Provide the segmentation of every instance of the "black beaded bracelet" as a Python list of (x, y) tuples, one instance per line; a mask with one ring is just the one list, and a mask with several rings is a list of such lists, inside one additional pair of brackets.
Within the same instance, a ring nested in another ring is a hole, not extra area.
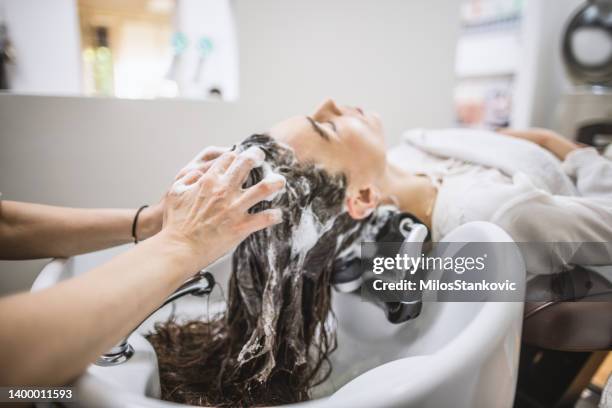
[(133, 220), (132, 227), (132, 236), (134, 240), (134, 244), (138, 244), (138, 238), (136, 233), (138, 220), (140, 213), (146, 208), (150, 206), (148, 205), (143, 205), (137, 210)]

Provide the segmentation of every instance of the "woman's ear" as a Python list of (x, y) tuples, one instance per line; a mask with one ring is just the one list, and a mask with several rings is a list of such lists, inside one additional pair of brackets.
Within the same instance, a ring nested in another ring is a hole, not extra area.
[(354, 219), (359, 220), (364, 218), (370, 215), (378, 205), (380, 201), (380, 196), (376, 190), (371, 186), (369, 186), (358, 190), (353, 193), (348, 195), (346, 199), (346, 203), (349, 215)]

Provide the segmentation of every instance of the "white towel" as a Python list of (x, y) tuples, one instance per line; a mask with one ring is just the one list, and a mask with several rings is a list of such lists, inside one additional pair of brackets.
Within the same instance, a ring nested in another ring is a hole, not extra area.
[(560, 161), (548, 151), (530, 142), (484, 130), (462, 129), (428, 130), (416, 129), (407, 131), (403, 135), (404, 141), (428, 153), (438, 156), (453, 158), (489, 167), (498, 169), (509, 176), (513, 176), (518, 173), (526, 173), (535, 186), (552, 194), (573, 196), (577, 195), (577, 191), (571, 180), (564, 172)]

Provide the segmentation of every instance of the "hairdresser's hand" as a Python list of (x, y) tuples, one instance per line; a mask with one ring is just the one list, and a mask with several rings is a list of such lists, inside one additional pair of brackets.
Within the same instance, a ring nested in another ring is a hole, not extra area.
[[(163, 224), (163, 220), (166, 204), (167, 192), (158, 203), (147, 208), (142, 211), (139, 217), (136, 234), (139, 240), (148, 238), (158, 233), (161, 229)], [(175, 181), (183, 177), (191, 171), (198, 170), (203, 173), (208, 170), (216, 158), (229, 149), (223, 147), (209, 146), (201, 151), (179, 171), (175, 178)]]
[(548, 150), (561, 160), (564, 160), (568, 153), (581, 147), (580, 146), (553, 131), (547, 129), (535, 128), (524, 130), (518, 130), (508, 128), (499, 130), (499, 133), (509, 136), (526, 140), (534, 143)]
[(192, 170), (176, 181), (166, 199), (166, 208), (161, 236), (185, 251), (186, 258), (193, 273), (211, 263), (234, 247), (250, 234), (254, 232), (282, 221), (282, 212), (278, 209), (270, 209), (254, 214), (248, 214), (247, 210), (284, 186), (284, 180), (263, 180), (259, 183), (246, 189), (241, 188), (251, 169), (261, 164), (264, 159), (264, 153), (256, 147), (237, 155), (233, 152), (227, 152), (218, 157), (206, 171)]

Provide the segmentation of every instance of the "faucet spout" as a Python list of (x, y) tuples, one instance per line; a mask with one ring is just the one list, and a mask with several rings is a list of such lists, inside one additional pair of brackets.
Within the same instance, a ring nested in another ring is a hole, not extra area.
[(214, 277), (210, 272), (204, 271), (200, 271), (182, 285), (165, 300), (164, 302), (156, 311), (162, 308), (168, 304), (187, 295), (202, 297), (209, 294), (216, 284)]
[[(148, 319), (154, 313), (168, 304), (173, 302), (185, 296), (190, 295), (202, 297), (211, 293), (216, 283), (212, 273), (205, 271), (200, 271), (188, 280), (167, 298), (160, 306), (147, 316)], [(112, 366), (124, 363), (130, 359), (134, 353), (133, 347), (129, 344), (128, 340), (129, 336), (133, 333), (135, 329), (126, 335), (121, 341), (106, 353), (102, 355), (96, 360), (95, 364), (99, 366)]]

